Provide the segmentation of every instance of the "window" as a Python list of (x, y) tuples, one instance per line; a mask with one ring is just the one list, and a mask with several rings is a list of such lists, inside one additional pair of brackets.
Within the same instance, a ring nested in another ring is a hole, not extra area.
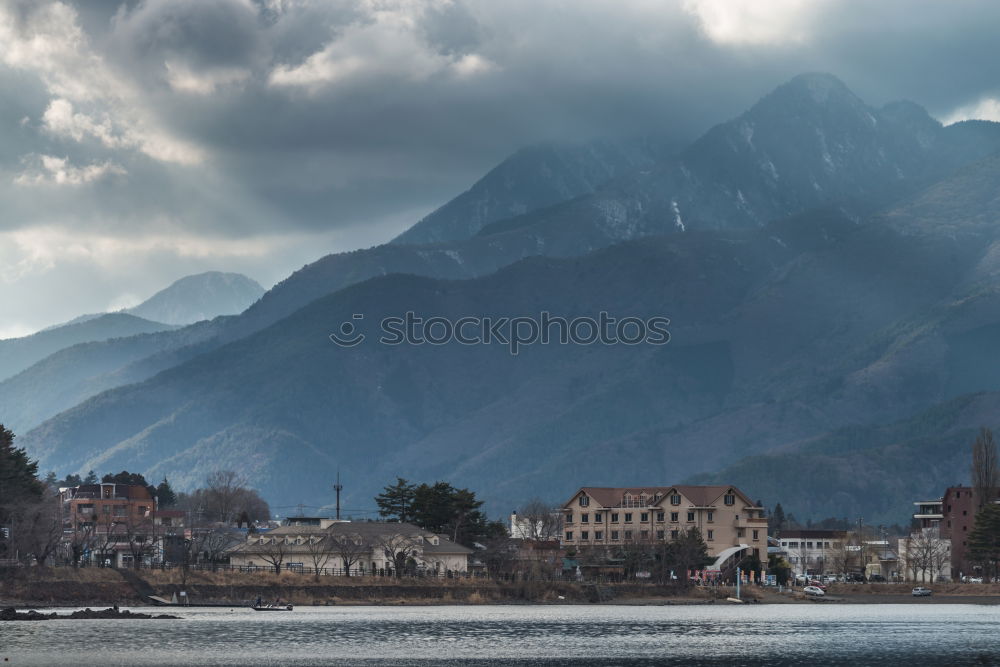
[(731, 506), (735, 504), (735, 494), (726, 494), (724, 497), (724, 502), (726, 506)]
[(582, 513), (581, 516), (581, 523), (589, 523), (589, 514), (587, 513)]
[(671, 539), (674, 540), (678, 539), (679, 535), (679, 531), (676, 529), (672, 529), (670, 535)]
[(640, 539), (641, 539), (645, 540), (649, 538), (649, 531), (647, 530), (641, 530), (640, 533)]
[(611, 516), (611, 522), (615, 523), (619, 522), (619, 513), (612, 513)]
[(627, 540), (631, 540), (632, 538), (632, 531), (630, 530), (625, 530), (624, 533), (624, 539)]
[(102, 513), (106, 515), (110, 515), (111, 513), (111, 506), (106, 504), (102, 506)]
[(595, 522), (603, 522), (603, 516), (605, 516), (601, 513), (595, 513)]
[(648, 522), (649, 520), (649, 513), (647, 512), (642, 512), (640, 515), (640, 521), (643, 522)]
[(630, 511), (624, 514), (624, 518), (625, 522), (632, 522), (633, 518), (632, 519), (633, 515)]
[(656, 539), (659, 540), (663, 540), (665, 537), (665, 531), (663, 530), (657, 530), (656, 535)]
[(707, 514), (707, 521), (709, 522), (713, 522), (714, 520), (714, 512), (712, 511), (708, 511)]
[(565, 531), (565, 540), (568, 541), (572, 541), (573, 539), (573, 531)]
[(681, 502), (681, 496), (678, 494), (673, 494), (670, 498), (670, 503), (675, 506), (680, 504)]
[(736, 536), (739, 538), (743, 538), (745, 533), (745, 529), (743, 528), (737, 528), (736, 532), (737, 534)]
[(671, 512), (670, 517), (670, 521), (675, 523), (679, 521), (679, 513), (677, 512)]
[(695, 513), (693, 512), (688, 512), (687, 515), (687, 521), (692, 523), (695, 519)]
[(619, 531), (615, 530), (611, 530), (611, 541), (615, 541), (619, 540)]
[(665, 513), (663, 512), (657, 512), (656, 517), (656, 521), (659, 522), (663, 522), (665, 519)]
[(566, 515), (565, 522), (567, 524), (572, 524), (573, 522), (573, 516), (572, 512), (568, 512)]
[(589, 531), (581, 531), (581, 540), (588, 540), (589, 538)]
[(595, 540), (602, 540), (603, 538), (603, 531), (595, 531)]
[(123, 517), (127, 516), (127, 509), (128, 509), (126, 505), (114, 505), (114, 517)]
[(707, 533), (707, 540), (713, 540), (714, 538), (714, 530), (708, 528)]
[(752, 532), (752, 539), (755, 541), (759, 540), (759, 530), (755, 529)]
[(585, 507), (589, 506), (589, 497), (584, 495), (582, 495), (579, 499), (579, 504), (581, 507)]

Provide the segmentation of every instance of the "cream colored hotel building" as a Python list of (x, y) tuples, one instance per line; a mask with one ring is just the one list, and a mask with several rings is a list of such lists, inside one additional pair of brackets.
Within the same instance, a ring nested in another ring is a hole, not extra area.
[(677, 538), (681, 533), (693, 526), (699, 529), (712, 557), (717, 558), (727, 551), (744, 555), (756, 554), (765, 563), (767, 558), (767, 520), (765, 510), (734, 486), (672, 486), (627, 488), (583, 487), (563, 506), (564, 520), (563, 543), (567, 546), (609, 546), (638, 541), (663, 541)]

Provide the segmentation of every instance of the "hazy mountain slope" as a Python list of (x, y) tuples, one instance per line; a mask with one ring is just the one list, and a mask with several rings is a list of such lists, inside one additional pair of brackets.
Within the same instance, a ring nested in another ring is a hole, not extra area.
[(25, 432), (52, 416), (104, 390), (145, 379), (156, 373), (196, 354), (200, 349), (196, 346), (216, 335), (220, 319), (209, 322), (203, 322), (180, 329), (74, 345), (57, 351), (18, 374), (0, 382), (0, 412), (3, 416), (3, 423), (17, 432)]
[[(366, 282), (321, 299), (270, 327), (162, 373), (147, 382), (102, 394), (46, 423), (22, 439), (48, 468), (137, 468), (193, 483), (196, 466), (239, 465), (277, 502), (292, 503), (325, 496), (334, 464), (351, 473), (350, 501), (364, 505), (379, 485), (396, 474), (425, 479), (447, 478), (478, 489), (497, 506), (540, 488), (570, 490), (581, 483), (651, 483), (713, 469), (739, 457), (826, 432), (844, 423), (844, 405), (851, 405), (850, 421), (869, 422), (897, 413), (899, 405), (874, 403), (859, 407), (837, 392), (853, 358), (860, 365), (878, 335), (900, 322), (917, 321), (947, 299), (981, 258), (982, 248), (970, 244), (958, 262), (918, 234), (904, 234), (888, 225), (859, 225), (832, 212), (804, 216), (760, 231), (693, 233), (629, 242), (581, 258), (562, 260), (529, 259), (478, 280), (450, 282), (394, 275)], [(364, 313), (366, 326), (406, 311), (454, 317), (469, 314), (530, 314), (545, 310), (569, 316), (600, 312), (670, 316), (672, 339), (668, 346), (534, 346), (514, 358), (499, 346), (390, 346), (373, 343), (346, 350), (330, 343), (326, 335), (355, 313)]]
[(170, 325), (122, 313), (114, 313), (94, 316), (82, 321), (48, 329), (26, 337), (0, 340), (0, 380), (11, 377), (54, 352), (66, 347), (86, 342), (99, 341), (170, 329)]
[(909, 418), (888, 424), (845, 428), (792, 446), (783, 451), (743, 458), (711, 474), (698, 475), (690, 479), (691, 483), (731, 483), (753, 489), (764, 498), (780, 500), (786, 511), (803, 518), (839, 517), (855, 520), (862, 515), (868, 523), (904, 523), (916, 500), (940, 497), (947, 485), (969, 484), (971, 446), (981, 425), (995, 425), (1000, 409), (1000, 395), (996, 392), (963, 396), (935, 406)]
[(579, 229), (600, 230), (609, 237), (620, 239), (692, 229), (751, 228), (809, 209), (836, 203), (860, 217), (913, 193), (961, 167), (1000, 150), (1000, 123), (961, 124), (943, 127), (914, 102), (897, 102), (878, 109), (868, 106), (835, 77), (825, 74), (806, 74), (780, 86), (739, 117), (716, 126), (681, 152), (679, 158), (666, 160), (628, 180), (615, 180), (590, 195), (483, 227), (482, 236), (526, 228), (545, 229), (546, 238), (571, 235)]
[[(91, 461), (99, 467), (123, 465), (149, 469), (156, 465), (190, 477), (190, 464), (206, 451), (217, 453), (223, 461), (237, 462), (275, 493), (277, 477), (301, 475), (299, 490), (325, 491), (326, 463), (333, 460), (376, 483), (371, 456), (377, 451), (387, 456), (430, 432), (533, 386), (529, 381), (549, 370), (554, 378), (575, 365), (618, 365), (631, 348), (536, 347), (513, 360), (505, 349), (494, 346), (395, 347), (377, 344), (351, 350), (336, 347), (326, 335), (355, 312), (365, 312), (369, 322), (410, 309), (444, 315), (466, 312), (530, 312), (557, 305), (562, 313), (589, 312), (594, 304), (632, 314), (655, 313), (667, 302), (678, 316), (722, 309), (725, 303), (704, 298), (711, 290), (700, 281), (683, 279), (700, 253), (676, 251), (665, 241), (642, 261), (633, 249), (608, 253), (592, 260), (528, 261), (489, 277), (467, 282), (442, 282), (397, 275), (366, 282), (320, 300), (271, 327), (159, 375), (146, 383), (118, 389), (95, 397), (23, 438), (24, 443), (59, 468)], [(742, 264), (761, 270), (768, 252), (783, 252), (779, 246), (758, 240), (762, 251), (705, 240), (726, 254), (739, 253)], [(324, 453), (305, 470), (274, 444), (275, 439), (304, 443), (294, 449)], [(659, 289), (636, 290), (655, 266), (672, 275)], [(656, 365), (668, 369), (677, 353), (668, 348), (643, 350), (644, 357), (665, 355)], [(746, 288), (745, 275), (728, 278), (735, 293)], [(212, 443), (228, 441), (232, 450), (219, 451)], [(685, 372), (697, 384), (696, 368)], [(669, 384), (677, 374), (669, 371), (664, 377)], [(538, 298), (525, 301), (534, 290)]]
[(614, 142), (605, 140), (578, 146), (540, 145), (519, 150), (485, 175), (469, 189), (429, 215), (392, 241), (401, 244), (426, 244), (465, 239), (475, 235), (482, 227), (494, 221), (511, 217), (590, 193), (610, 180), (636, 169), (648, 167), (665, 148), (640, 140)]
[(140, 304), (125, 311), (134, 315), (176, 325), (185, 325), (223, 315), (239, 314), (263, 295), (265, 291), (257, 282), (241, 274), (216, 272), (207, 272), (181, 278)]
[[(597, 193), (486, 225), (475, 238), (421, 246), (389, 244), (355, 252), (329, 255), (288, 276), (238, 317), (222, 322), (210, 337), (197, 331), (200, 347), (190, 348), (187, 334), (178, 331), (175, 344), (158, 344), (158, 358), (139, 364), (130, 352), (120, 355), (130, 367), (124, 368), (115, 354), (102, 355), (109, 365), (90, 368), (96, 380), (83, 379), (73, 392), (53, 392), (43, 409), (33, 410), (36, 420), (73, 406), (67, 400), (86, 396), (84, 387), (112, 387), (117, 380), (141, 381), (171, 362), (179, 363), (210, 347), (246, 336), (287, 316), (319, 297), (370, 278), (397, 272), (443, 278), (470, 278), (487, 274), (528, 256), (573, 257), (632, 238), (678, 231), (679, 224), (697, 227), (754, 226), (770, 215), (783, 215), (842, 194), (853, 214), (919, 186), (934, 174), (943, 174), (1000, 146), (999, 123), (963, 123), (943, 129), (916, 104), (898, 103), (879, 110), (869, 109), (835, 78), (823, 74), (798, 77), (775, 91), (739, 118), (716, 127), (686, 150), (682, 162), (663, 159), (647, 169), (625, 169), (646, 159), (642, 150), (600, 143), (577, 149), (535, 148), (511, 158), (471, 190), (420, 224), (420, 234), (433, 236), (440, 221), (442, 238), (457, 232), (451, 223), (486, 199), (527, 206), (588, 187), (613, 172), (617, 176)], [(471, 233), (491, 216), (480, 217), (462, 233)], [(774, 182), (772, 168), (789, 177)], [(489, 206), (492, 216), (504, 207)], [(42, 380), (27, 380), (41, 389)], [(21, 421), (30, 427), (39, 422)]]
[[(211, 330), (181, 331), (164, 337), (149, 360), (132, 353), (139, 347), (111, 340), (97, 357), (107, 362), (84, 373), (73, 373), (70, 355), (59, 360), (75, 384), (47, 393), (43, 377), (20, 379), (43, 399), (31, 403), (31, 419), (21, 410), (17, 422), (30, 427), (89, 396), (87, 392), (145, 380), (157, 372), (265, 328), (330, 293), (373, 277), (400, 272), (444, 278), (479, 277), (529, 256), (574, 257), (627, 239), (679, 231), (678, 220), (690, 230), (730, 226), (753, 228), (768, 215), (843, 195), (851, 218), (889, 197), (917, 188), (925, 180), (996, 148), (998, 123), (965, 123), (943, 129), (915, 104), (899, 103), (877, 110), (868, 108), (833, 77), (812, 75), (797, 78), (774, 92), (738, 119), (718, 126), (685, 151), (681, 162), (662, 160), (653, 169), (625, 172), (598, 192), (485, 226), (475, 238), (423, 246), (391, 244), (357, 252), (326, 256), (283, 280), (240, 316), (215, 323)], [(737, 439), (761, 445), (807, 434), (851, 418), (859, 402), (844, 388), (847, 397), (835, 404), (808, 408), (790, 419), (788, 409), (768, 409), (758, 429)], [(784, 304), (751, 305), (743, 315), (756, 331), (791, 313), (807, 310), (815, 296), (810, 287), (811, 278), (821, 279), (822, 294), (840, 294), (836, 277), (847, 270), (832, 266), (812, 277), (804, 259), (799, 291)], [(852, 352), (853, 368), (836, 359), (816, 375), (816, 384), (825, 391), (853, 386), (866, 374), (852, 375), (897, 347), (891, 325), (865, 334), (876, 341)], [(770, 374), (768, 383), (742, 391), (740, 401), (726, 407), (731, 415), (743, 410), (753, 391), (765, 390), (784, 400), (785, 375), (793, 378), (804, 369), (783, 361), (779, 345), (768, 359), (786, 375)], [(901, 415), (944, 396), (907, 388), (903, 399), (879, 399), (881, 418)], [(896, 251), (886, 238), (855, 253), (874, 267)], [(703, 428), (733, 436), (731, 418), (721, 414)], [(685, 427), (676, 436), (685, 442), (699, 442), (702, 431)], [(772, 243), (785, 243), (797, 233), (786, 223)], [(648, 442), (657, 427), (653, 431), (635, 430), (634, 440)], [(787, 432), (767, 430), (780, 414)], [(776, 191), (772, 172), (790, 175)], [(130, 348), (119, 356), (112, 349), (119, 345)], [(918, 264), (927, 261), (918, 252), (912, 260)], [(845, 318), (864, 321), (847, 310)], [(877, 282), (882, 276), (860, 271)], [(905, 276), (910, 269), (904, 263), (898, 268)], [(895, 383), (903, 374), (889, 374)], [(823, 337), (821, 327), (811, 335)]]

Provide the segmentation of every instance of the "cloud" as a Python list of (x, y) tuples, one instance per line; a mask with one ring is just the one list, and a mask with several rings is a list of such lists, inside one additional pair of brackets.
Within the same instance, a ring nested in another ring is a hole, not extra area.
[(480, 54), (438, 50), (418, 27), (424, 17), (424, 11), (446, 3), (419, 3), (408, 0), (399, 0), (394, 2), (369, 3), (372, 11), (363, 19), (342, 27), (323, 48), (296, 65), (277, 65), (270, 74), (269, 83), (275, 86), (299, 86), (313, 89), (361, 78), (382, 78), (421, 81), (436, 75), (456, 75), (466, 77), (489, 72), (497, 67)]
[(95, 163), (80, 168), (69, 164), (68, 159), (45, 155), (30, 156), (26, 161), (34, 164), (14, 179), (14, 184), (22, 186), (59, 185), (78, 186), (101, 179), (111, 174), (125, 175), (126, 171), (120, 166), (111, 162)]
[(960, 107), (956, 109), (949, 114), (942, 118), (942, 122), (946, 125), (967, 120), (984, 120), (1000, 122), (1000, 99), (994, 98), (984, 98), (972, 104)]
[[(170, 136), (144, 102), (142, 91), (120, 76), (92, 48), (79, 23), (77, 11), (65, 3), (53, 2), (34, 4), (0, 3), (0, 61), (3, 65), (37, 74), (54, 99), (46, 110), (43, 122), (48, 130), (81, 141), (86, 136), (96, 137), (107, 147), (136, 149), (157, 160), (195, 165), (206, 157), (193, 143)], [(96, 113), (74, 112), (74, 104), (92, 107)]]
[[(0, 270), (19, 277), (0, 284), (0, 299), (19, 323), (72, 315), (82, 308), (101, 309), (118, 295), (131, 270), (143, 275), (144, 286), (159, 288), (188, 270), (245, 270), (266, 283), (323, 254), (384, 241), (463, 190), (510, 152), (533, 143), (644, 134), (675, 147), (747, 108), (768, 91), (802, 71), (832, 71), (872, 105), (911, 98), (948, 122), (969, 117), (997, 117), (1000, 62), (995, 56), (995, 26), (1000, 24), (1000, 2), (963, 0), (961, 7), (929, 0), (881, 0), (877, 3), (789, 0), (265, 0), (0, 0), (0, 253)], [(9, 237), (42, 230), (37, 237)]]
[(723, 45), (768, 45), (801, 44), (807, 42), (815, 26), (812, 21), (815, 10), (822, 0), (768, 0), (764, 2), (757, 0), (684, 0), (683, 7), (699, 19), (703, 31), (713, 42)]
[(183, 93), (202, 95), (208, 95), (216, 92), (222, 87), (237, 85), (246, 81), (252, 73), (247, 69), (241, 68), (215, 68), (202, 72), (195, 72), (186, 65), (172, 63), (168, 61), (164, 63), (167, 72), (167, 81), (173, 90)]

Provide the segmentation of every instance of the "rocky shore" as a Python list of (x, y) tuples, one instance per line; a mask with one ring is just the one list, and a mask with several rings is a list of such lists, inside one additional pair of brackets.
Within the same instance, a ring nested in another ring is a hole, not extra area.
[(31, 610), (24, 612), (18, 612), (15, 607), (0, 608), (0, 621), (36, 621), (56, 619), (175, 619), (180, 617), (164, 614), (152, 615), (139, 612), (131, 612), (127, 610), (120, 610), (116, 607), (99, 610), (93, 610), (89, 608), (72, 612), (68, 614), (59, 614), (54, 612), (46, 614)]

